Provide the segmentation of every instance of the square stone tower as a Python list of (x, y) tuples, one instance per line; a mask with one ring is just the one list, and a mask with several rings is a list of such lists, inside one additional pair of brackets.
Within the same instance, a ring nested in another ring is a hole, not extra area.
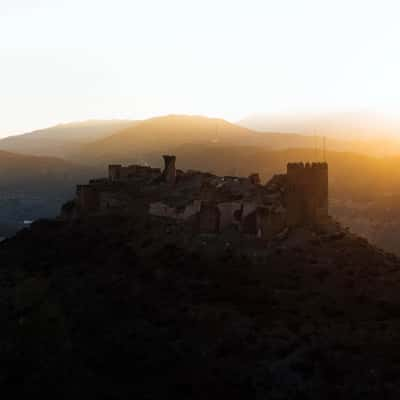
[(163, 155), (164, 162), (165, 164), (164, 169), (162, 175), (166, 183), (174, 184), (176, 180), (176, 168), (175, 166), (176, 156), (170, 155)]
[(325, 162), (321, 163), (289, 163), (287, 166), (287, 222), (288, 226), (296, 226), (313, 225), (322, 223), (328, 218), (328, 164)]

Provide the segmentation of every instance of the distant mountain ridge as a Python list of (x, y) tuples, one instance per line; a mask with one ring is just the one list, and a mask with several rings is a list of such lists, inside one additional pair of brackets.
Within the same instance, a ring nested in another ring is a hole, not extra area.
[[(230, 123), (222, 119), (185, 115), (168, 115), (140, 121), (118, 120), (105, 120), (70, 123), (7, 138), (0, 140), (0, 149), (16, 153), (58, 157), (84, 164), (99, 165), (110, 162), (131, 162), (146, 161), (149, 155), (162, 152), (173, 152), (177, 147), (185, 145), (240, 146), (257, 146), (271, 150), (280, 150), (294, 148), (306, 148), (313, 149), (317, 155), (323, 151), (322, 136), (327, 136), (326, 148), (332, 151), (350, 152), (378, 156), (400, 154), (400, 140), (392, 137), (380, 140), (368, 138), (372, 131), (367, 135), (354, 138), (342, 125), (335, 130), (336, 123), (318, 124), (311, 119), (302, 121), (294, 119), (285, 120), (276, 115), (268, 119), (250, 117), (237, 124)], [(347, 120), (357, 120), (355, 116), (348, 116)], [(319, 125), (321, 129), (312, 130)]]
[[(93, 164), (103, 163), (107, 161), (114, 162), (135, 162), (146, 159), (151, 155), (157, 153), (170, 152), (181, 146), (188, 145), (233, 146), (257, 146), (261, 148), (272, 150), (280, 150), (292, 148), (313, 148), (317, 154), (322, 152), (322, 137), (316, 137), (290, 133), (258, 132), (228, 122), (224, 120), (199, 116), (175, 115), (169, 115), (146, 120), (106, 137), (83, 146), (79, 159), (84, 159)], [(352, 142), (342, 140), (330, 139), (328, 145), (331, 150), (342, 151), (350, 151), (354, 148)]]
[(277, 113), (273, 114), (265, 113), (261, 113), (250, 115), (237, 123), (238, 125), (261, 132), (290, 132), (305, 135), (324, 135), (332, 138), (349, 140), (350, 139), (367, 140), (376, 139), (377, 137), (386, 138), (396, 138), (400, 130), (400, 119), (377, 113), (360, 111), (361, 112), (309, 113)]
[[(48, 192), (58, 189), (58, 185), (69, 188), (73, 186), (76, 182), (91, 176), (90, 174), (96, 173), (96, 169), (54, 157), (46, 157), (18, 154), (0, 150), (0, 189), (4, 190), (4, 187), (19, 187), (23, 190), (33, 189), (40, 189)], [(51, 188), (51, 184), (56, 185)]]
[(83, 149), (83, 153), (89, 158), (99, 162), (103, 160), (122, 161), (137, 158), (142, 158), (149, 153), (173, 151), (176, 147), (185, 144), (207, 144), (235, 143), (243, 145), (252, 139), (253, 132), (248, 129), (237, 126), (220, 119), (215, 119), (198, 116), (170, 115), (146, 120), (107, 137), (88, 144)]
[(19, 135), (10, 136), (0, 140), (0, 150), (4, 150), (19, 153), (36, 155), (41, 156), (51, 156), (67, 158), (78, 151), (83, 144), (106, 137), (119, 130), (124, 129), (137, 123), (137, 121), (129, 120), (87, 120), (89, 121), (67, 123)]

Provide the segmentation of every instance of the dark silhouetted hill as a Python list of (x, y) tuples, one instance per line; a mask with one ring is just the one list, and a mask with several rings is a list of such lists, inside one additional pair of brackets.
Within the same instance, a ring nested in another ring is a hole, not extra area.
[(65, 398), (222, 399), (260, 398), (265, 399), (395, 399), (400, 397), (398, 344), (400, 340), (400, 263), (399, 259), (372, 246), (365, 240), (341, 231), (334, 234), (321, 234), (293, 230), (285, 240), (268, 245), (237, 243), (226, 237), (192, 237), (182, 232), (182, 227), (138, 216), (132, 219), (111, 217), (71, 222), (39, 221), (13, 238), (0, 244), (0, 378), (3, 395)]

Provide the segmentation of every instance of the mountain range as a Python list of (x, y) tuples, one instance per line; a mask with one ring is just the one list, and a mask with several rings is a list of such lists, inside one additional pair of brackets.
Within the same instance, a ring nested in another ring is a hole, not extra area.
[[(271, 150), (280, 150), (292, 148), (306, 148), (313, 149), (315, 153), (314, 158), (321, 158), (324, 145), (324, 136), (326, 150), (345, 152), (352, 152), (374, 156), (391, 156), (400, 154), (400, 141), (394, 135), (395, 124), (388, 120), (381, 120), (361, 114), (342, 114), (323, 117), (267, 116), (254, 115), (234, 124), (221, 119), (182, 115), (170, 115), (141, 121), (125, 120), (104, 120), (80, 122), (60, 125), (41, 130), (0, 139), (0, 150), (33, 155), (58, 157), (83, 164), (100, 165), (110, 161), (115, 162), (145, 161), (149, 154), (155, 152), (171, 152), (178, 146), (192, 144), (207, 144), (215, 146), (256, 146)], [(388, 127), (393, 127), (390, 136)]]
[(52, 127), (31, 132), (19, 135), (10, 136), (0, 140), (0, 150), (33, 155), (67, 158), (77, 152), (84, 143), (88, 143), (108, 136), (117, 131), (133, 125), (138, 121), (122, 120), (89, 120), (91, 121), (77, 122), (57, 125)]
[[(392, 138), (391, 156), (379, 157), (382, 148), (375, 141), (364, 138), (351, 140), (327, 138), (325, 153), (322, 147), (322, 137), (296, 133), (260, 132), (219, 119), (198, 116), (170, 115), (141, 121), (89, 121), (62, 125), (0, 140), (0, 184), (1, 194), (8, 202), (0, 204), (4, 212), (0, 217), (6, 213), (16, 215), (15, 207), (9, 207), (9, 199), (21, 201), (29, 201), (29, 212), (22, 214), (28, 219), (54, 215), (62, 203), (73, 195), (76, 184), (85, 182), (90, 178), (106, 177), (108, 163), (119, 163), (123, 164), (138, 163), (162, 167), (160, 154), (169, 153), (177, 154), (177, 168), (206, 170), (221, 175), (245, 175), (258, 171), (264, 181), (275, 173), (284, 172), (286, 163), (294, 160), (313, 161), (328, 160), (330, 171), (330, 193), (337, 198), (366, 201), (385, 195), (398, 195), (400, 186), (400, 171), (398, 167), (400, 150), (396, 154), (396, 142)], [(46, 200), (45, 212), (36, 213), (32, 202), (39, 191), (42, 199)]]
[(386, 138), (396, 138), (400, 129), (400, 120), (396, 117), (373, 112), (361, 111), (357, 112), (342, 112), (320, 113), (276, 113), (272, 114), (264, 113), (252, 114), (239, 121), (238, 125), (262, 132), (289, 132), (307, 135), (324, 135), (332, 138), (349, 140), (350, 139), (369, 140), (377, 137)]
[(326, 137), (326, 147), (334, 150), (345, 151), (350, 151), (377, 156), (391, 156), (400, 154), (400, 142), (398, 134), (400, 130), (400, 120), (396, 117), (370, 112), (341, 112), (343, 113), (309, 114), (305, 113), (293, 114), (253, 114), (238, 122), (238, 125), (260, 132), (290, 132), (319, 138)]

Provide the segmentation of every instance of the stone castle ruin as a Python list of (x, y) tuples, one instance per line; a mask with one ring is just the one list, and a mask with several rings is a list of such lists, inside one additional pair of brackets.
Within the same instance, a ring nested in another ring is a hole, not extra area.
[(109, 165), (107, 178), (91, 180), (87, 185), (78, 185), (75, 200), (64, 205), (61, 216), (68, 218), (90, 215), (116, 214), (129, 216), (147, 213), (150, 217), (167, 219), (190, 226), (195, 233), (219, 234), (229, 229), (234, 229), (245, 235), (249, 235), (268, 240), (289, 228), (325, 224), (328, 220), (328, 163), (288, 163), (287, 173), (273, 176), (266, 184), (262, 184), (258, 173), (253, 173), (249, 177), (217, 176), (209, 173), (192, 170), (183, 171), (175, 168), (176, 156), (164, 155), (164, 170), (147, 166), (137, 165), (124, 166), (120, 165)]

